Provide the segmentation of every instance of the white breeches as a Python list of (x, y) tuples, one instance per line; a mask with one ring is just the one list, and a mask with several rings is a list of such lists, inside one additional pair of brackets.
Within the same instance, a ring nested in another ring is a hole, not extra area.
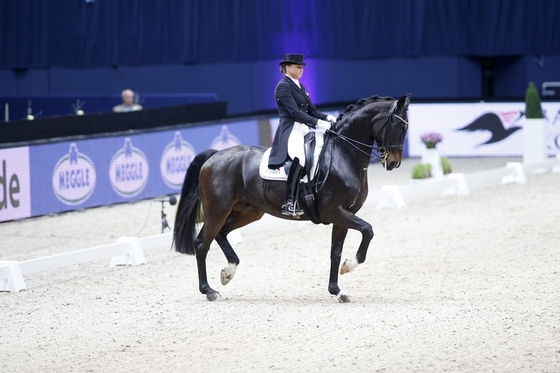
[(297, 122), (295, 122), (292, 130), (289, 137), (288, 142), (288, 155), (293, 159), (298, 158), (301, 165), (303, 168), (305, 165), (304, 142), (304, 137), (309, 131), (310, 133), (310, 129), (307, 125)]

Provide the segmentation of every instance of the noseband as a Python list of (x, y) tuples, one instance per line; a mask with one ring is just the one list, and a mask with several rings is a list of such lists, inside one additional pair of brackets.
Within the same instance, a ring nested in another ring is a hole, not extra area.
[(388, 126), (390, 119), (392, 123), (395, 117), (401, 121), (406, 125), (409, 123), (402, 118), (394, 113), (395, 109), (396, 109), (397, 101), (394, 101), (388, 116), (381, 128), (380, 132), (385, 129), (383, 140), (381, 144), (379, 144), (379, 150), (381, 154), (381, 160), (382, 164), (387, 158), (389, 153), (389, 150), (394, 149), (402, 151), (404, 147), (404, 143), (394, 145), (390, 144), (388, 145), (391, 131), (392, 126)]

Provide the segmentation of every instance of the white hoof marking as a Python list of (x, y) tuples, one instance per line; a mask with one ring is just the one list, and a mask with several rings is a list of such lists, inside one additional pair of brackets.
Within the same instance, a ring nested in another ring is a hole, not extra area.
[(232, 279), (235, 274), (237, 267), (237, 265), (233, 263), (228, 263), (228, 267), (222, 269), (220, 277), (222, 285), (227, 285)]
[(359, 264), (356, 258), (352, 258), (354, 259), (346, 259), (342, 266), (340, 270), (340, 274), (344, 274), (353, 271), (358, 265)]

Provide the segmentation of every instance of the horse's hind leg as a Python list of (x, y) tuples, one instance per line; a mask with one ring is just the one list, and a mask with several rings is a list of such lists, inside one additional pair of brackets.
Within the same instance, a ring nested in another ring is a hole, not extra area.
[(226, 257), (228, 262), (228, 266), (222, 269), (221, 272), (220, 277), (222, 285), (226, 285), (230, 282), (233, 277), (240, 262), (239, 258), (235, 252), (233, 248), (227, 239), (227, 234), (219, 233), (215, 239), (218, 244)]
[(196, 240), (196, 257), (198, 273), (199, 281), (199, 291), (206, 296), (209, 301), (215, 301), (220, 299), (220, 294), (215, 290), (211, 288), (208, 282), (207, 276), (206, 261), (207, 256), (210, 246), (207, 242), (205, 245), (203, 238), (204, 230), (204, 226), (198, 236)]
[(239, 258), (231, 245), (227, 239), (227, 235), (232, 231), (260, 219), (264, 213), (260, 211), (252, 210), (241, 213), (237, 212), (233, 212), (228, 218), (225, 225), (215, 238), (216, 241), (222, 250), (228, 262), (228, 266), (222, 269), (220, 276), (222, 285), (227, 285), (233, 277), (240, 262)]

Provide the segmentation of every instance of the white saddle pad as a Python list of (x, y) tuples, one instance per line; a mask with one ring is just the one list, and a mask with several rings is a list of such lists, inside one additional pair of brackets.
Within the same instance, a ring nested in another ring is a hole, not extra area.
[(285, 171), (283, 166), (278, 169), (269, 169), (268, 166), (271, 149), (272, 148), (268, 148), (263, 155), (262, 159), (261, 159), (259, 171), (260, 175), (263, 179), (270, 180), (276, 180), (283, 181), (287, 180), (287, 175)]
[[(268, 166), (271, 149), (272, 148), (268, 148), (263, 155), (260, 165), (259, 169), (259, 173), (262, 178), (268, 180), (272, 180), (287, 181), (287, 175), (283, 166), (278, 169), (269, 169)], [(315, 175), (316, 166), (318, 161), (318, 159), (324, 143), (324, 131), (316, 131), (316, 143), (313, 158), (313, 162), (311, 170), (311, 175)], [(307, 183), (308, 179), (306, 174), (302, 180)]]

